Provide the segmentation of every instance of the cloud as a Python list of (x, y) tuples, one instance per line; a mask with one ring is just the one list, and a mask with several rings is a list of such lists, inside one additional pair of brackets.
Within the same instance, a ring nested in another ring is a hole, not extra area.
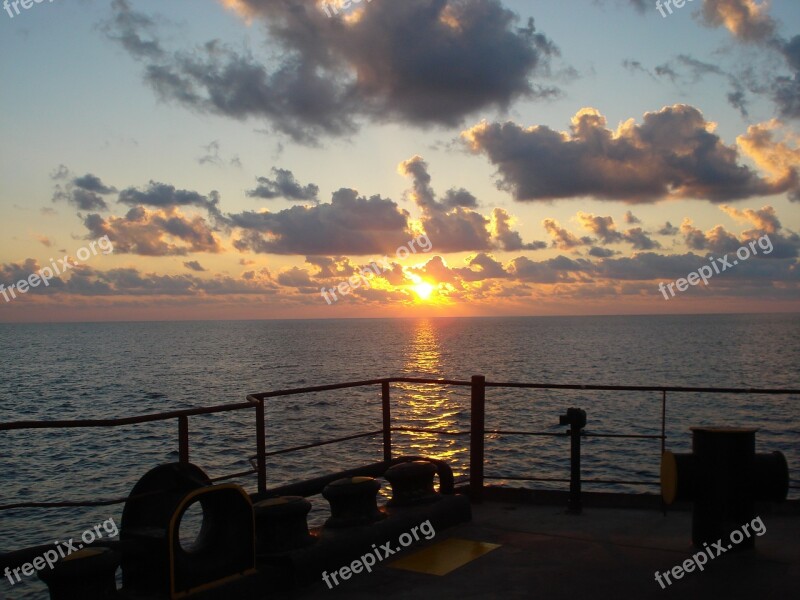
[(740, 164), (737, 148), (725, 145), (713, 131), (714, 124), (706, 121), (699, 109), (686, 105), (676, 105), (645, 114), (641, 126), (629, 119), (613, 131), (606, 127), (606, 119), (595, 109), (583, 108), (572, 119), (571, 133), (557, 132), (545, 126), (522, 127), (512, 122), (500, 123), (482, 122), (461, 134), (474, 153), (484, 153), (501, 174), (497, 187), (511, 192), (517, 201), (548, 201), (561, 198), (576, 198), (584, 196), (635, 203), (655, 202), (666, 198), (693, 198), (719, 202), (798, 191), (797, 169), (786, 170), (775, 179), (764, 179), (747, 166)]
[(196, 272), (203, 272), (208, 271), (197, 261), (188, 261), (183, 263), (186, 268), (192, 270)]
[(143, 65), (145, 80), (159, 98), (202, 112), (215, 113), (240, 120), (248, 118), (264, 119), (275, 129), (302, 143), (314, 144), (321, 136), (344, 136), (357, 130), (361, 121), (405, 123), (420, 126), (457, 126), (470, 114), (495, 107), (503, 111), (519, 98), (551, 97), (559, 90), (539, 82), (550, 77), (550, 60), (559, 55), (555, 44), (535, 29), (532, 18), (520, 28), (517, 15), (497, 0), (410, 0), (365, 3), (353, 10), (353, 18), (328, 19), (315, 0), (278, 1), (256, 0), (225, 0), (221, 2), (250, 22), (259, 21), (278, 51), (268, 61), (247, 50), (236, 50), (215, 40), (191, 50), (166, 51), (153, 19), (132, 9), (128, 0), (114, 0), (114, 15), (104, 26), (106, 34)]
[(280, 285), (292, 287), (296, 288), (300, 291), (307, 293), (319, 291), (319, 286), (311, 278), (307, 270), (296, 267), (293, 267), (279, 274), (276, 280)]
[(581, 212), (577, 212), (577, 216), (580, 223), (584, 228), (597, 236), (603, 244), (611, 244), (624, 241), (632, 244), (634, 249), (643, 250), (647, 250), (659, 248), (660, 244), (652, 239), (639, 227), (629, 229), (624, 233), (617, 231), (612, 217), (602, 217)]
[(412, 178), (413, 186), (408, 196), (422, 210), (421, 224), (437, 252), (450, 252), (487, 250), (492, 247), (491, 234), (488, 229), (489, 220), (479, 213), (461, 206), (438, 202), (431, 186), (431, 178), (428, 172), (428, 165), (421, 156), (417, 155), (399, 164), (398, 173)]
[[(768, 122), (749, 126), (746, 134), (738, 136), (737, 141), (742, 150), (760, 167), (772, 175), (773, 181), (777, 182), (794, 179), (796, 182), (800, 168), (800, 150), (795, 140), (791, 145), (787, 140), (794, 138), (788, 134), (784, 136), (784, 140), (780, 141), (776, 140), (774, 132), (782, 128), (784, 124), (774, 119)], [(789, 197), (791, 201), (800, 201), (800, 189), (795, 182)]]
[(217, 166), (224, 166), (226, 163), (232, 166), (241, 167), (242, 163), (237, 154), (230, 159), (223, 159), (220, 153), (221, 146), (218, 140), (213, 140), (207, 145), (203, 147), (206, 153), (197, 159), (198, 164), (203, 165), (209, 164)]
[(588, 255), (599, 258), (608, 258), (618, 253), (609, 249), (594, 246), (589, 249)]
[(776, 24), (768, 14), (769, 2), (757, 2), (757, 0), (703, 0), (703, 4), (699, 13), (702, 21), (706, 26), (714, 28), (723, 26), (739, 40), (747, 42), (763, 42), (773, 37), (775, 32)]
[(716, 64), (704, 62), (685, 54), (679, 54), (673, 59), (661, 65), (656, 66), (655, 71), (659, 77), (668, 77), (672, 83), (695, 84), (709, 76), (719, 76), (727, 80), (731, 88), (726, 97), (730, 105), (741, 113), (743, 118), (748, 117), (747, 101), (741, 75), (735, 75), (726, 71)]
[(317, 203), (318, 199), (319, 187), (314, 184), (309, 184), (304, 187), (298, 183), (293, 173), (289, 170), (277, 168), (272, 168), (272, 172), (275, 178), (271, 180), (265, 177), (257, 177), (258, 185), (255, 189), (247, 191), (247, 196), (257, 198), (268, 199), (283, 198), (289, 200), (307, 201)]
[(57, 181), (67, 181), (63, 184), (56, 184), (52, 200), (54, 202), (64, 201), (83, 211), (103, 211), (109, 208), (102, 196), (111, 194), (117, 191), (113, 186), (109, 186), (103, 183), (100, 178), (90, 173), (80, 177), (71, 177), (70, 172), (64, 165), (60, 165), (59, 169), (50, 177)]
[(543, 219), (542, 224), (549, 235), (553, 238), (552, 246), (562, 250), (569, 250), (580, 246), (593, 244), (593, 240), (589, 237), (578, 238), (560, 225), (555, 219)]
[(537, 250), (547, 248), (547, 243), (542, 241), (536, 241), (529, 243), (523, 243), (521, 236), (518, 232), (511, 229), (512, 217), (503, 209), (498, 207), (493, 210), (492, 217), (492, 223), (493, 237), (501, 249), (506, 251), (529, 250)]
[(617, 231), (612, 217), (602, 217), (580, 212), (577, 213), (580, 224), (587, 230), (597, 235), (604, 244), (608, 244), (621, 241), (623, 237), (621, 233)]
[(657, 241), (651, 239), (647, 233), (639, 227), (627, 229), (623, 236), (626, 241), (632, 244), (633, 248), (637, 250), (648, 250), (660, 248), (661, 244)]
[(112, 186), (108, 186), (103, 183), (99, 177), (91, 174), (88, 174), (74, 179), (73, 183), (75, 186), (87, 191), (93, 192), (104, 195), (115, 193), (117, 190)]
[(679, 228), (672, 225), (668, 220), (665, 224), (658, 232), (659, 235), (669, 236), (673, 236), (679, 233)]
[(193, 206), (205, 209), (215, 219), (221, 219), (219, 208), (220, 199), (218, 192), (212, 191), (207, 197), (195, 191), (177, 189), (172, 185), (156, 182), (151, 180), (146, 188), (142, 189), (130, 187), (121, 191), (118, 197), (118, 202), (132, 207), (145, 206), (169, 210), (179, 207)]
[(54, 244), (53, 240), (47, 236), (42, 234), (37, 234), (32, 237), (40, 243), (46, 247), (52, 247)]
[(106, 219), (95, 213), (85, 217), (84, 224), (90, 233), (90, 237), (99, 238), (107, 234), (114, 245), (115, 254), (126, 253), (151, 256), (185, 255), (191, 252), (219, 253), (223, 248), (206, 221), (200, 216), (189, 218), (182, 215), (177, 209), (171, 208), (162, 210), (150, 211), (141, 206), (133, 208), (123, 217), (110, 216)]
[(331, 203), (308, 207), (296, 206), (277, 212), (256, 212), (250, 211), (229, 215), (227, 219), (231, 226), (242, 230), (241, 236), (233, 245), (241, 251), (251, 251), (260, 253), (331, 256), (381, 254), (395, 251), (400, 246), (408, 242), (412, 235), (409, 229), (407, 211), (400, 209), (394, 201), (376, 195), (369, 198), (359, 196), (356, 190), (342, 188), (333, 194)]
[(625, 212), (623, 217), (623, 221), (628, 224), (640, 224), (641, 220), (634, 215), (630, 210)]
[(535, 262), (526, 257), (519, 257), (511, 261), (508, 271), (518, 280), (539, 283), (569, 283), (583, 280), (582, 274), (592, 271), (592, 263), (585, 259), (573, 260), (563, 256), (541, 261)]

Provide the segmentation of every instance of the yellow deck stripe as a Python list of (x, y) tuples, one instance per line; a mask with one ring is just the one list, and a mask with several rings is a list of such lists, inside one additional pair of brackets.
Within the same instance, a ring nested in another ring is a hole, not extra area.
[(443, 576), (493, 550), (497, 549), (501, 545), (489, 543), (455, 538), (450, 538), (392, 562), (388, 566), (392, 568)]

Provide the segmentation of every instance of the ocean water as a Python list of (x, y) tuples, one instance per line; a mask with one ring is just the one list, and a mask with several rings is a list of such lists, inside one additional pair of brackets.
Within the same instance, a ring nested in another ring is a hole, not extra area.
[[(739, 315), (362, 320), (0, 325), (0, 421), (123, 417), (191, 407), (240, 402), (250, 393), (389, 376), (437, 377), (464, 380), (481, 373), (491, 381), (591, 384), (800, 388), (800, 315)], [(177, 424), (173, 421), (111, 429), (0, 432), (0, 505), (32, 501), (89, 500), (123, 497), (149, 468), (178, 459)], [(588, 412), (587, 432), (660, 434), (660, 393), (519, 390), (491, 388), (487, 392), (487, 429), (562, 431), (557, 418), (573, 405)], [(758, 450), (782, 450), (788, 458), (794, 486), (800, 479), (800, 397), (670, 394), (667, 411), (667, 449), (689, 450), (691, 425), (729, 425), (759, 427)], [(268, 401), (266, 413), (268, 451), (381, 428), (378, 386), (280, 398)], [(254, 412), (246, 411), (190, 419), (191, 460), (213, 477), (246, 470), (255, 451)], [(122, 505), (88, 509), (18, 509), (0, 512), (0, 552), (72, 538), (110, 518), (120, 522)], [(488, 435), (486, 475), (500, 478), (513, 476), (568, 477), (569, 455), (567, 438)], [(394, 425), (466, 431), (469, 427), (469, 388), (393, 384), (392, 405)], [(586, 438), (583, 450), (583, 477), (657, 481), (661, 441)], [(270, 458), (267, 477), (271, 486), (381, 459), (381, 436)], [(395, 433), (395, 452), (431, 455), (450, 461), (458, 478), (467, 475), (468, 438)], [(46, 597), (35, 577), (13, 587), (0, 581), (0, 597), (19, 598)], [(657, 492), (659, 487), (630, 485), (604, 486), (587, 484), (584, 489)], [(512, 484), (559, 488), (565, 483)], [(314, 519), (323, 516), (325, 507), (315, 502)], [(256, 479), (238, 480), (252, 491)]]

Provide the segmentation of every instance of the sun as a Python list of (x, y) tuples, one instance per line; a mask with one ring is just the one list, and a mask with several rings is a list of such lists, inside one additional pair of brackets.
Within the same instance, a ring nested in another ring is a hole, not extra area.
[(431, 295), (434, 290), (434, 286), (426, 282), (422, 282), (413, 286), (414, 290), (421, 300), (425, 300), (429, 299)]

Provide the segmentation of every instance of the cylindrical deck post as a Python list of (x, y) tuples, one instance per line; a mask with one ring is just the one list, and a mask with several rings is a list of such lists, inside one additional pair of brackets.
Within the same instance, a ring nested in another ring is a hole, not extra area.
[(392, 458), (391, 416), (390, 403), (390, 385), (388, 381), (384, 381), (382, 384), (382, 407), (383, 429), (383, 443), (384, 461), (389, 462)]
[(471, 421), (470, 444), (470, 495), (473, 502), (478, 503), (482, 502), (484, 482), (484, 457), (485, 411), (485, 376), (475, 374), (471, 379)]
[(261, 493), (266, 492), (267, 487), (266, 474), (266, 454), (265, 431), (265, 420), (264, 399), (258, 399), (255, 409), (256, 409), (257, 450), (258, 492)]
[(568, 503), (568, 510), (569, 512), (578, 514), (582, 512), (581, 490), (581, 430), (576, 424), (572, 424), (570, 428), (570, 443), (571, 447), (570, 474), (570, 491)]
[(189, 435), (188, 416), (180, 416), (178, 420), (179, 424), (179, 461), (184, 464), (189, 463)]

